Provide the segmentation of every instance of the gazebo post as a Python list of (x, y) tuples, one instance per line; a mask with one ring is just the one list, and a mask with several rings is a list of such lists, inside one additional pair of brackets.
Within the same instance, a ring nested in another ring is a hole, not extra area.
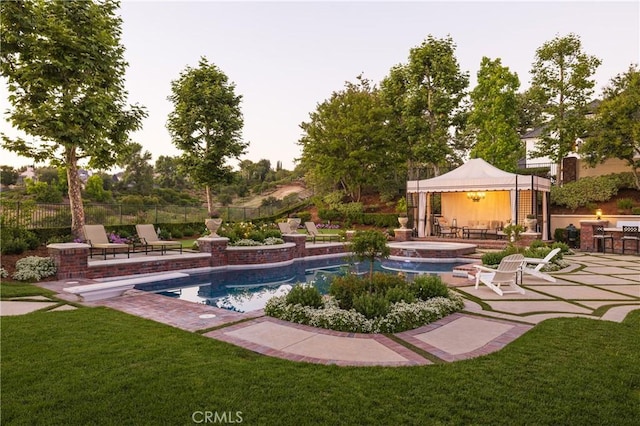
[(427, 192), (426, 195), (426, 227), (425, 236), (430, 236), (431, 234), (432, 225), (431, 216), (431, 193)]

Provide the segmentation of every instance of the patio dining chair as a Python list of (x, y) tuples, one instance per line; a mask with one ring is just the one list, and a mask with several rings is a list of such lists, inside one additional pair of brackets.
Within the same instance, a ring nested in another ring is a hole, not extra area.
[(623, 226), (622, 229), (623, 234), (621, 238), (622, 244), (622, 253), (625, 254), (626, 246), (626, 242), (635, 243), (635, 253), (640, 255), (640, 234), (638, 226)]
[(613, 254), (613, 235), (605, 232), (604, 227), (600, 225), (594, 227), (594, 232), (593, 236), (594, 246), (595, 251), (599, 251), (598, 246), (602, 247), (602, 253), (606, 253), (606, 242), (609, 241), (611, 242), (611, 251)]

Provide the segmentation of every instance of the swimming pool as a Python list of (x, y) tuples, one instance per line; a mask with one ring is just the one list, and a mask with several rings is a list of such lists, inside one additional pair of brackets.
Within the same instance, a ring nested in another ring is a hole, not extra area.
[[(229, 269), (200, 272), (196, 271), (187, 273), (182, 277), (168, 280), (138, 284), (134, 288), (196, 303), (200, 303), (240, 312), (247, 312), (263, 309), (269, 299), (275, 296), (286, 294), (297, 283), (312, 283), (324, 294), (328, 293), (329, 286), (333, 277), (351, 271), (362, 275), (369, 271), (369, 262), (351, 263), (346, 258), (331, 258), (298, 261), (288, 266), (245, 269)], [(467, 263), (463, 261), (431, 262), (414, 262), (407, 259), (395, 260), (386, 259), (382, 262), (375, 262), (373, 270), (390, 273), (405, 273), (409, 279), (418, 274), (436, 274), (442, 272), (451, 272), (454, 267)]]

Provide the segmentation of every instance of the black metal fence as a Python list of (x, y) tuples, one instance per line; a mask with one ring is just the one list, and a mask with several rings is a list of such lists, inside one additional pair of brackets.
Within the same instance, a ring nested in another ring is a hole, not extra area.
[[(197, 206), (159, 205), (103, 204), (84, 204), (85, 220), (86, 224), (121, 225), (130, 225), (142, 223), (190, 223), (203, 222), (208, 217), (206, 208)], [(69, 204), (45, 204), (28, 201), (17, 201), (3, 200), (0, 204), (0, 215), (2, 219), (2, 226), (7, 226), (31, 229), (50, 228), (67, 228), (71, 226), (71, 209)], [(218, 206), (216, 209), (225, 221), (247, 221), (276, 216), (286, 211), (289, 207), (277, 206), (249, 207)]]

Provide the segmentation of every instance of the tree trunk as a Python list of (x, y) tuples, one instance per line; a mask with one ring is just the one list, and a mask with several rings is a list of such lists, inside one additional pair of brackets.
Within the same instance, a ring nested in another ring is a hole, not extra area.
[(207, 204), (207, 206), (208, 216), (211, 217), (213, 210), (213, 204), (212, 200), (211, 191), (209, 185), (205, 185), (205, 193)]
[(78, 172), (78, 168), (75, 147), (71, 147), (66, 152), (66, 163), (68, 186), (68, 194), (69, 198), (72, 222), (71, 227), (72, 235), (76, 238), (84, 238), (83, 227), (85, 223), (85, 218), (81, 192), (81, 186)]

